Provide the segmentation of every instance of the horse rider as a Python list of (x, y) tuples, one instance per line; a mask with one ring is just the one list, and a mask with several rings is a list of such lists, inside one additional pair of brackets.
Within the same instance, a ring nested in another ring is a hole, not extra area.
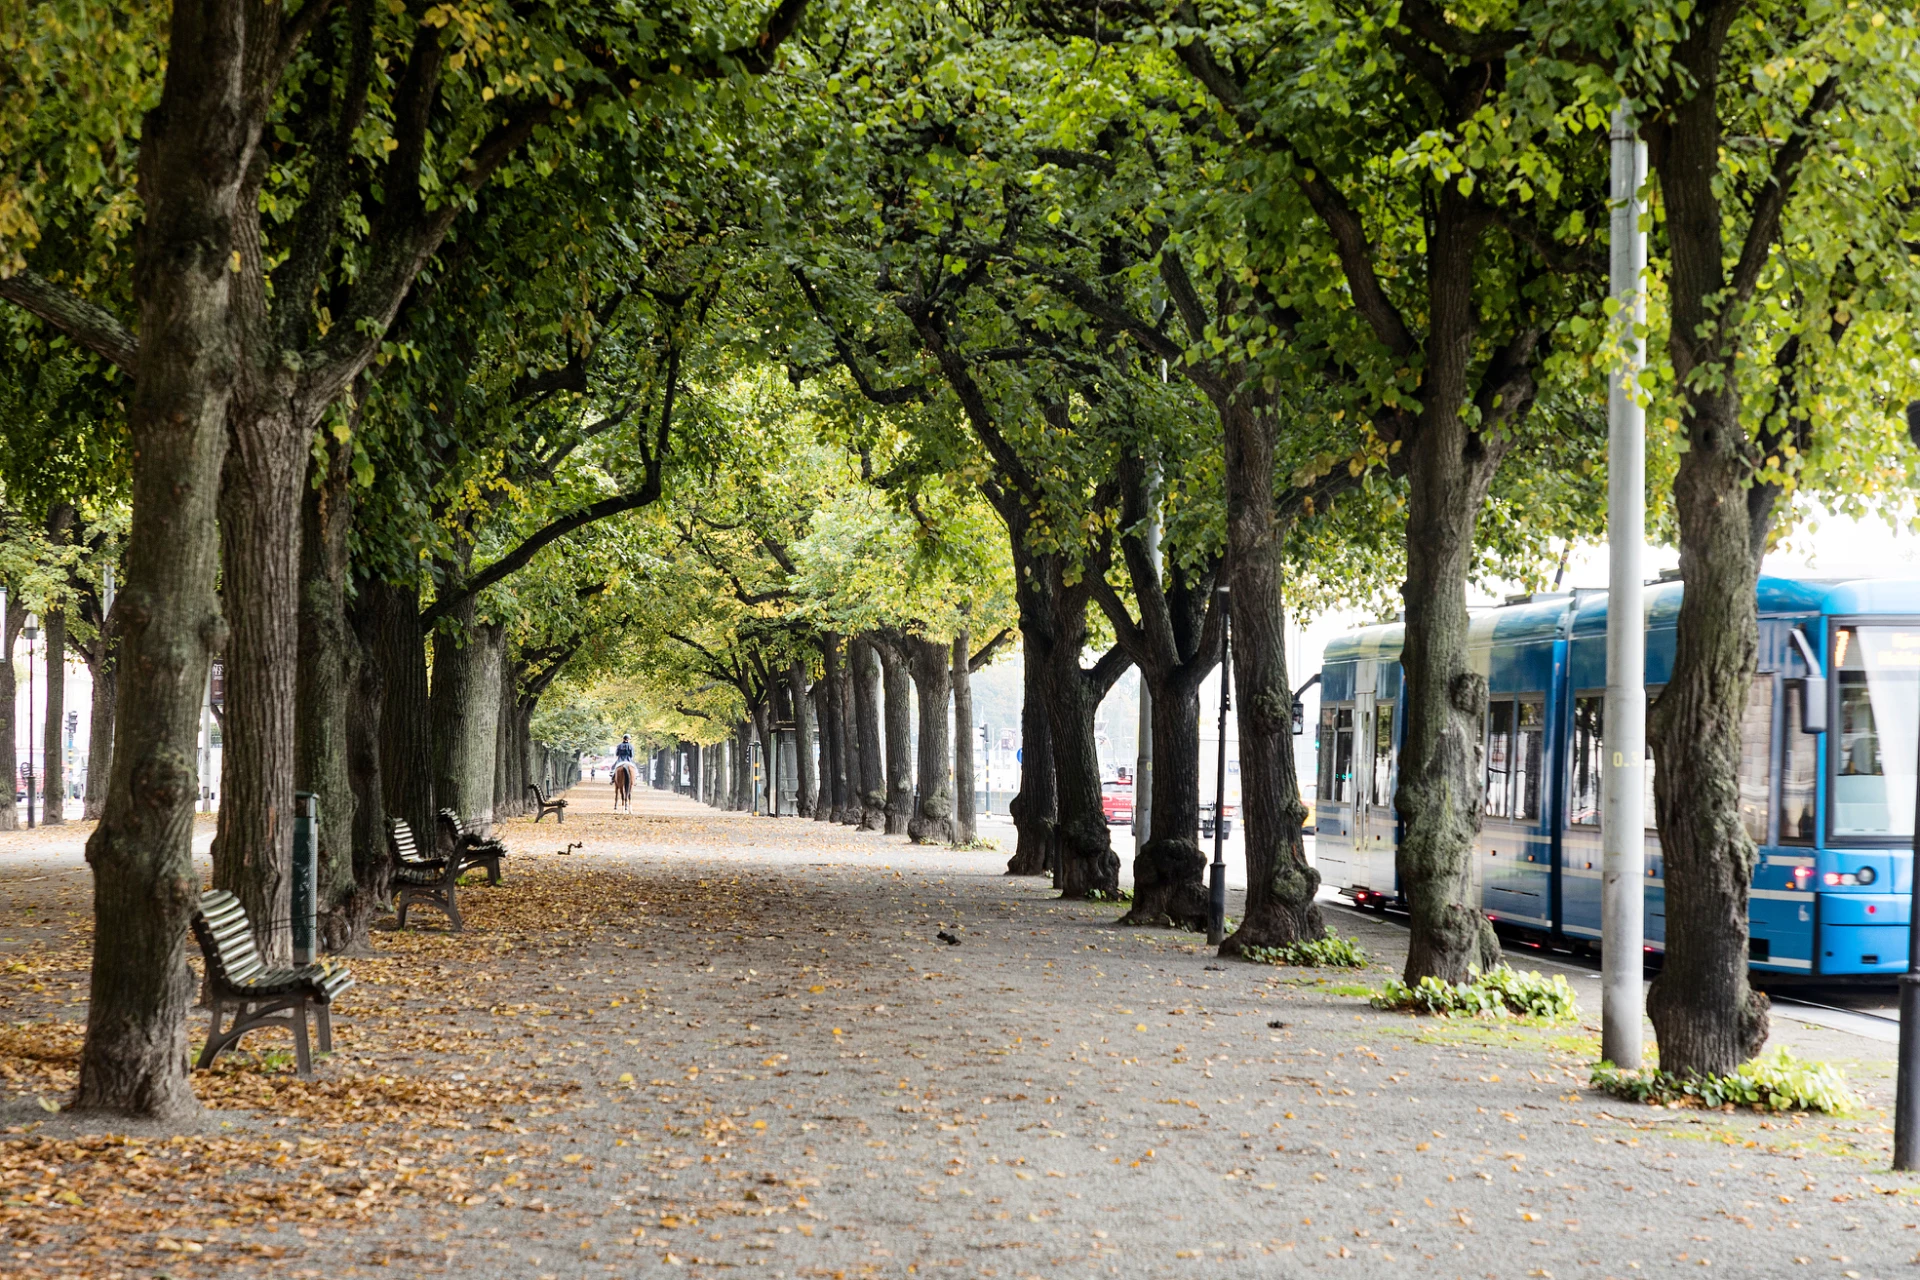
[(615, 751), (616, 769), (621, 762), (633, 763), (634, 759), (634, 750), (629, 734), (623, 734), (622, 738)]

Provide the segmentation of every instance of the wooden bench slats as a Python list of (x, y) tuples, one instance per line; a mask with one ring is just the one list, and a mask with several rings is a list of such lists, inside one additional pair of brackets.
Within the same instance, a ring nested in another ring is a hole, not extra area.
[[(267, 1025), (288, 1025), (294, 1032), (299, 1073), (312, 1074), (307, 1028), (308, 1009), (313, 1009), (322, 1052), (331, 1051), (330, 1006), (336, 996), (355, 985), (351, 972), (342, 966), (316, 964), (293, 968), (269, 968), (260, 957), (244, 907), (230, 891), (212, 891), (202, 894), (191, 923), (207, 969), (208, 994), (213, 1024), (197, 1065), (203, 1069), (250, 1030)], [(231, 1006), (234, 1018), (223, 1032), (221, 1025), (223, 1012)]]
[(439, 822), (446, 830), (451, 856), (457, 861), (461, 869), (477, 866), (487, 870), (489, 884), (499, 884), (501, 859), (508, 853), (502, 841), (483, 836), (476, 832), (452, 808), (441, 808), (438, 813)]
[(564, 798), (552, 798), (536, 784), (529, 783), (526, 788), (533, 793), (537, 811), (535, 820), (536, 824), (549, 813), (555, 813), (557, 822), (563, 823), (568, 801)]
[(458, 857), (445, 858), (420, 856), (411, 826), (404, 818), (394, 817), (389, 820), (390, 842), (396, 861), (391, 879), (396, 889), (394, 900), (399, 925), (404, 929), (409, 906), (415, 903), (431, 905), (445, 913), (454, 932), (462, 928), (455, 887), (463, 865)]

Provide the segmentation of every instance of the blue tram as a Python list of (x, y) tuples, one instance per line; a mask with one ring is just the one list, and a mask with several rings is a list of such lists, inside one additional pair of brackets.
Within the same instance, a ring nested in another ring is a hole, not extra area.
[[(1751, 965), (1756, 972), (1813, 977), (1893, 975), (1906, 969), (1920, 695), (1920, 580), (1814, 581), (1763, 576), (1758, 585), (1759, 660), (1744, 717), (1739, 787), (1741, 817), (1761, 850), (1750, 890)], [(1601, 927), (1600, 785), (1604, 735), (1606, 591), (1537, 594), (1475, 615), (1470, 624), (1470, 662), (1488, 679), (1490, 698), (1482, 735), (1486, 817), (1474, 851), (1471, 882), (1486, 915), (1498, 925), (1568, 944), (1597, 944)], [(1364, 907), (1400, 902), (1395, 866), (1398, 825), (1393, 799), (1405, 702), (1399, 658), (1404, 627), (1396, 623), (1365, 628), (1333, 642), (1325, 652), (1318, 738), (1317, 863), (1323, 882)], [(1664, 581), (1646, 588), (1646, 680), (1651, 700), (1671, 674), (1682, 583)], [(1658, 952), (1665, 944), (1664, 867), (1656, 831), (1649, 759), (1645, 832), (1646, 946)]]

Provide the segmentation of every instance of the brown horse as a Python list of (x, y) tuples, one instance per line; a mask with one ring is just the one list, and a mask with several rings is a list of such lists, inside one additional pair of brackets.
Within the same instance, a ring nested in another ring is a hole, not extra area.
[(613, 805), (615, 810), (631, 813), (632, 794), (638, 771), (631, 761), (622, 760), (615, 767), (612, 775), (613, 789)]

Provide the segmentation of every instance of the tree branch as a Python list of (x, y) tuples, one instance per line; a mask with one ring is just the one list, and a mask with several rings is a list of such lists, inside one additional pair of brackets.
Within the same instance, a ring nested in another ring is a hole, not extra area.
[(31, 270), (22, 270), (10, 276), (0, 277), (0, 297), (12, 301), (82, 346), (107, 360), (129, 377), (135, 376), (138, 356), (137, 343), (133, 335), (108, 311), (50, 282)]

